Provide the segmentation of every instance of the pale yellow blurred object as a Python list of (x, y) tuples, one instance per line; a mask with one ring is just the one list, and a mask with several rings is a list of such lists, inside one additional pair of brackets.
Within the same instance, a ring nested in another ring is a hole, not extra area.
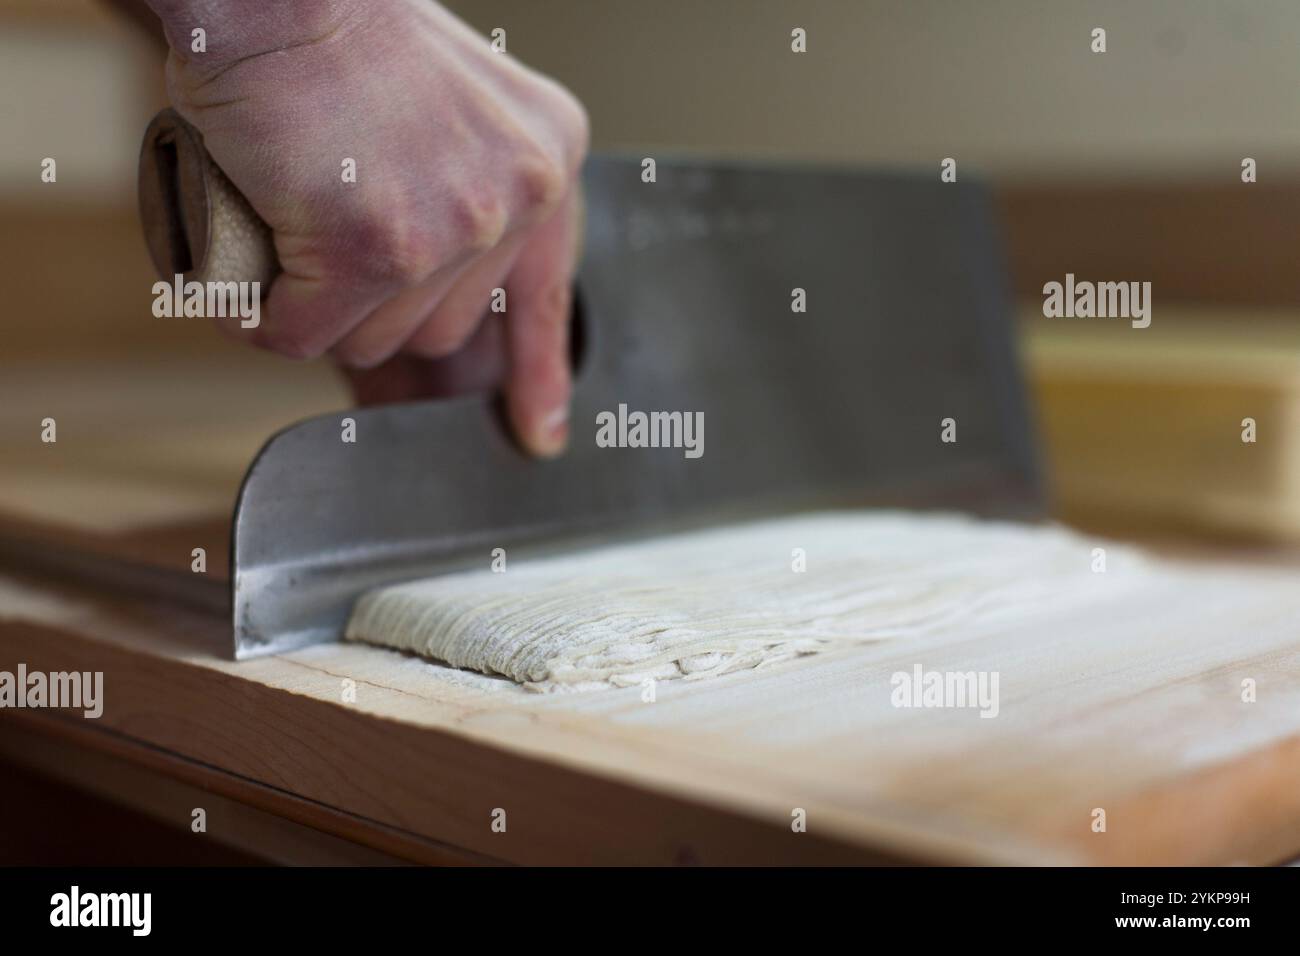
[[(1292, 541), (1300, 540), (1300, 314), (1160, 306), (1157, 299), (1150, 328), (1136, 329), (1123, 319), (1044, 319), (1032, 303), (1025, 323), (1024, 350), (1056, 514), (1068, 520), (1115, 530), (1164, 528), (1201, 534)], [(1243, 442), (1246, 418), (1255, 422), (1255, 442)]]

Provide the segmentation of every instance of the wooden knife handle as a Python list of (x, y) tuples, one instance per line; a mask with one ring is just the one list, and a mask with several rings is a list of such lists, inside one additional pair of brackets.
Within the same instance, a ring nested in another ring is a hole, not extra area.
[(212, 159), (204, 145), (202, 134), (170, 107), (158, 113), (147, 128), (140, 152), (138, 182), (140, 211), (149, 252), (160, 276), (169, 279), (180, 273), (186, 281), (258, 281), (265, 296), (280, 268), (270, 229)]

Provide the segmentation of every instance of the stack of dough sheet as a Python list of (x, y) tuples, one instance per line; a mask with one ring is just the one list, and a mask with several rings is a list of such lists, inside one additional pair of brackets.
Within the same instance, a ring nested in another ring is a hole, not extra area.
[(474, 570), (377, 589), (359, 600), (346, 631), (349, 639), (394, 647), (460, 668), (504, 676), (537, 691), (588, 690), (670, 679), (699, 680), (871, 642), (906, 641), (941, 633), (950, 635), (1055, 615), (1087, 614), (1089, 608), (1137, 591), (1168, 570), (1132, 550), (1054, 526), (984, 521), (960, 515), (856, 511), (807, 514), (672, 535), (529, 560), (507, 560), (503, 570)]

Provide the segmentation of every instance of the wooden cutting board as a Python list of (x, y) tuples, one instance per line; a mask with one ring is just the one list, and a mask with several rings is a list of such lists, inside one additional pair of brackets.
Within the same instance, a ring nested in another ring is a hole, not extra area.
[[(264, 801), (278, 813), (322, 827), (322, 807), (357, 841), (421, 860), (451, 846), (475, 857), (516, 862), (831, 862), (868, 861), (1158, 863), (1272, 863), (1300, 853), (1300, 593), (1288, 587), (1297, 566), (1224, 571), (1244, 578), (1233, 594), (1208, 611), (1168, 591), (1117, 607), (1084, 636), (1025, 623), (973, 635), (941, 635), (923, 646), (881, 643), (706, 682), (662, 682), (650, 703), (639, 689), (545, 697), (386, 650), (340, 643), (237, 664), (227, 660), (231, 624), (218, 608), (168, 597), (167, 584), (148, 593), (31, 576), (12, 547), (0, 568), (0, 669), (104, 671), (106, 710), (97, 722), (50, 711), (0, 711), (0, 719), (36, 723), (86, 745), (154, 760), (162, 752), (216, 788)], [(191, 547), (220, 548), (224, 514), (247, 456), (291, 406), (305, 413), (337, 406), (337, 384), (258, 380), (242, 365), (209, 434), (182, 407), (221, 392), (196, 372), (119, 382), (107, 410), (99, 386), (77, 401), (50, 387), (59, 427), (58, 449), (23, 447), (2, 499), (14, 514), (5, 525), (45, 544), (79, 544), (134, 566), (162, 566), (174, 581), (189, 576)], [(919, 661), (931, 669), (1002, 671), (1003, 712), (995, 721), (969, 711), (901, 712), (887, 705), (890, 675)], [(4, 401), (6, 437), (40, 431), (26, 411)], [(203, 590), (219, 592), (224, 565), (210, 557)], [(1132, 622), (1154, 614), (1163, 625), (1128, 639)], [(1243, 704), (1238, 687), (1245, 676), (1257, 681), (1258, 700)], [(154, 413), (177, 420), (174, 433), (152, 426)], [(137, 409), (131, 435), (118, 426), (127, 407)], [(492, 829), (496, 810), (506, 811), (506, 832)], [(1097, 808), (1106, 810), (1106, 832), (1094, 832)], [(802, 811), (808, 832), (790, 827)]]

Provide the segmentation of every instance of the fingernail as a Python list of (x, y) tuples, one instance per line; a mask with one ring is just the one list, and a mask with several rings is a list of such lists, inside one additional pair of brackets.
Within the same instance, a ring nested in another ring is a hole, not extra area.
[(567, 444), (568, 433), (569, 407), (565, 404), (553, 410), (543, 418), (536, 443), (536, 453), (543, 457), (554, 457), (563, 451)]

